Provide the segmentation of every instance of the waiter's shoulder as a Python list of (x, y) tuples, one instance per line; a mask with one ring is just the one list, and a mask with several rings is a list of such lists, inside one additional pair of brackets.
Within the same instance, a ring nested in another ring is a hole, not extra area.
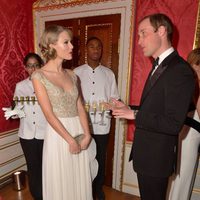
[(87, 69), (87, 65), (86, 64), (82, 64), (84, 65), (81, 65), (77, 67), (73, 70), (76, 74), (86, 70)]
[(26, 85), (28, 81), (29, 82), (30, 81), (29, 78), (27, 78), (23, 80), (18, 82), (17, 84), (16, 82), (16, 87), (18, 87)]
[(101, 69), (107, 73), (110, 74), (114, 74), (114, 72), (112, 71), (113, 70), (105, 66), (101, 65)]

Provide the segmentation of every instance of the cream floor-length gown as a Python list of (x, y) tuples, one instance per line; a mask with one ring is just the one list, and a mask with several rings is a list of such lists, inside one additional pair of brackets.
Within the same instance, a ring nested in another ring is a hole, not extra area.
[[(92, 200), (92, 181), (97, 173), (98, 166), (97, 162), (95, 158), (96, 154), (96, 146), (94, 141), (91, 142), (87, 150), (83, 150), (78, 154), (71, 154), (69, 151), (69, 146), (67, 142), (48, 124), (46, 133), (45, 134), (43, 150), (43, 200)], [(78, 135), (84, 133), (78, 116), (77, 110), (77, 106), (78, 90), (76, 84), (76, 75), (71, 76), (74, 84), (72, 89), (69, 91), (63, 91), (63, 89), (55, 85), (45, 77), (45, 75), (41, 71), (37, 71), (32, 74), (32, 79), (38, 79), (43, 84), (46, 89), (55, 114), (70, 134), (74, 137)]]

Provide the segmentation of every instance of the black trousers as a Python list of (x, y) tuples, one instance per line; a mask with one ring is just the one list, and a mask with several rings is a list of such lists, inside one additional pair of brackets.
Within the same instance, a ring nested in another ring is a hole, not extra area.
[(20, 142), (24, 153), (27, 165), (28, 173), (28, 179), (29, 187), (31, 194), (35, 200), (42, 200), (42, 156), (43, 144), (43, 140), (39, 140), (34, 138), (29, 140), (20, 138)]
[(103, 135), (96, 135), (92, 134), (92, 136), (94, 139), (96, 143), (97, 149), (97, 153), (96, 158), (98, 162), (99, 166), (97, 175), (93, 182), (93, 190), (94, 194), (98, 196), (98, 195), (102, 193), (103, 189), (102, 188), (104, 183), (105, 175), (105, 169), (106, 153), (107, 147), (109, 136), (109, 134)]
[(137, 174), (138, 181), (139, 185), (140, 194), (141, 196), (141, 200), (166, 200), (166, 195), (168, 183), (168, 177), (164, 178), (151, 177), (139, 174)]

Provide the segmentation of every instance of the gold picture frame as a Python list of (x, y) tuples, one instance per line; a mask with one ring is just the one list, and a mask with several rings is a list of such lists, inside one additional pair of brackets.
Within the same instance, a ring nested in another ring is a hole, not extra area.
[(198, 48), (200, 47), (200, 0), (199, 0), (198, 7), (197, 17), (196, 24), (195, 33), (194, 40), (193, 49)]

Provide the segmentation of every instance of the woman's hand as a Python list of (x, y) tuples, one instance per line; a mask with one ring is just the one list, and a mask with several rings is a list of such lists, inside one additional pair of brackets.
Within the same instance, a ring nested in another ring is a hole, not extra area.
[(77, 143), (75, 139), (72, 139), (70, 143), (69, 144), (69, 149), (70, 153), (75, 154), (77, 154), (81, 152), (81, 146)]
[(91, 141), (91, 135), (89, 134), (86, 135), (86, 133), (80, 143), (81, 150), (83, 150), (87, 149)]

